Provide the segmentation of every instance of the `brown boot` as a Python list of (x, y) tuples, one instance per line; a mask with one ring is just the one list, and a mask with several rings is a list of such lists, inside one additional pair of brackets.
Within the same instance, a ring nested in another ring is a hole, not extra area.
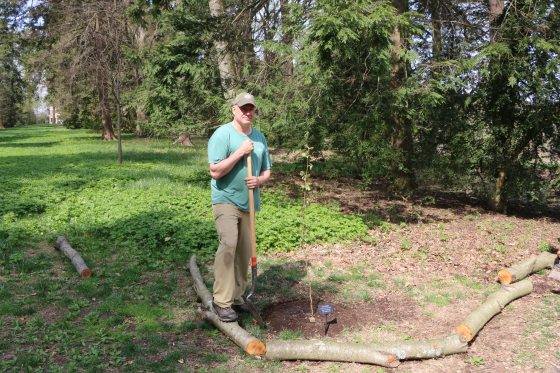
[(214, 310), (215, 313), (221, 321), (226, 322), (233, 322), (237, 320), (238, 318), (237, 313), (230, 307), (221, 307), (212, 302), (212, 306)]

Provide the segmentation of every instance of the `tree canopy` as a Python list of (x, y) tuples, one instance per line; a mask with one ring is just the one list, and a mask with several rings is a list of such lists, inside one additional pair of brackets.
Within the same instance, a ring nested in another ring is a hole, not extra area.
[(0, 126), (8, 127), (21, 123), (34, 85), (41, 81), (49, 90), (48, 102), (60, 109), (66, 126), (100, 129), (105, 139), (114, 138), (113, 122), (123, 106), (123, 129), (147, 136), (206, 135), (219, 125), (229, 120), (228, 99), (237, 91), (248, 90), (258, 97), (260, 115), (257, 124), (266, 134), (271, 145), (291, 149), (312, 148), (314, 152), (334, 151), (349, 169), (366, 182), (381, 180), (400, 193), (435, 185), (472, 192), (487, 198), (494, 210), (505, 211), (509, 203), (543, 203), (559, 190), (560, 120), (560, 14), (558, 1), (514, 0), (462, 1), (406, 0), (210, 0), (203, 2), (195, 0), (112, 0), (94, 1), (43, 0), (31, 2), (12, 0), (0, 1)]

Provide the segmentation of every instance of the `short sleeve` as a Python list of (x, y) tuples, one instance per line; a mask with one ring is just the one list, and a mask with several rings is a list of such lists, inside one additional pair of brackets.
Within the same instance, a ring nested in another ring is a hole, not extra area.
[(261, 172), (272, 168), (272, 162), (267, 142), (266, 143), (266, 139), (263, 135), (263, 143), (265, 147), (263, 157), (261, 168)]
[(224, 131), (217, 130), (211, 137), (208, 143), (208, 164), (216, 164), (223, 160), (227, 158), (228, 147), (227, 140), (227, 134), (224, 133)]

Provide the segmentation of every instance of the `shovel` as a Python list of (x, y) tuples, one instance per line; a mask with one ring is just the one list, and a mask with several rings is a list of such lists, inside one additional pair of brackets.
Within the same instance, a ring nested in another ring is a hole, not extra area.
[[(251, 249), (252, 253), (251, 262), (251, 267), (252, 281), (249, 293), (243, 297), (248, 310), (259, 325), (266, 326), (264, 321), (252, 303), (251, 298), (255, 292), (257, 276), (256, 240), (255, 219), (254, 196), (254, 189), (248, 189), (249, 197), (249, 210), (250, 220), (251, 242)], [(247, 154), (247, 162), (248, 176), (252, 176), (252, 163), (251, 154)]]

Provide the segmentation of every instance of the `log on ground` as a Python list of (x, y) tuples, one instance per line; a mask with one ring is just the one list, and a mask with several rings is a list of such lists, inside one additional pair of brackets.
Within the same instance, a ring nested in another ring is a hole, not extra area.
[(481, 329), (488, 321), (502, 310), (507, 304), (516, 299), (531, 293), (533, 289), (532, 281), (526, 279), (511, 285), (503, 285), (500, 289), (489, 296), (483, 304), (470, 314), (458, 325), (454, 329), (455, 332), (463, 337), (467, 342), (472, 340)]
[(272, 360), (307, 360), (330, 361), (337, 361), (363, 363), (373, 364), (388, 367), (394, 367), (399, 366), (400, 362), (396, 355), (381, 352), (366, 344), (340, 343), (311, 340), (295, 340), (293, 341), (272, 341), (267, 343), (266, 358)]
[(194, 283), (194, 287), (197, 294), (202, 301), (204, 309), (201, 313), (220, 330), (240, 347), (249, 354), (259, 356), (264, 354), (266, 350), (265, 344), (253, 336), (244, 329), (236, 322), (222, 322), (215, 313), (210, 311), (211, 309), (212, 296), (204, 283), (196, 262), (196, 256), (194, 255), (190, 258), (189, 269)]
[(387, 367), (394, 367), (399, 364), (398, 360), (425, 359), (436, 358), (453, 354), (466, 352), (468, 348), (468, 343), (456, 333), (451, 334), (440, 338), (422, 341), (409, 341), (384, 344), (355, 344), (315, 341), (285, 341), (279, 342), (275, 341), (267, 343), (267, 350), (265, 358), (279, 360), (316, 360), (353, 362), (374, 364)]
[(68, 241), (64, 236), (59, 236), (54, 244), (55, 248), (62, 252), (66, 257), (70, 259), (75, 268), (82, 278), (89, 278), (92, 274), (91, 270), (88, 267), (79, 253), (74, 249), (72, 247)]
[(523, 261), (516, 263), (512, 267), (500, 270), (498, 273), (498, 279), (501, 284), (507, 285), (519, 281), (540, 270), (546, 268), (551, 268), (554, 264), (558, 254), (548, 252), (544, 252), (537, 256), (533, 256)]
[(461, 338), (461, 336), (455, 333), (450, 334), (450, 335), (430, 340), (416, 341), (410, 341), (396, 342), (388, 344), (374, 345), (370, 346), (375, 350), (390, 354), (396, 355), (398, 359), (402, 360), (417, 359), (427, 359), (436, 358), (453, 354), (466, 352), (468, 348), (468, 343)]

